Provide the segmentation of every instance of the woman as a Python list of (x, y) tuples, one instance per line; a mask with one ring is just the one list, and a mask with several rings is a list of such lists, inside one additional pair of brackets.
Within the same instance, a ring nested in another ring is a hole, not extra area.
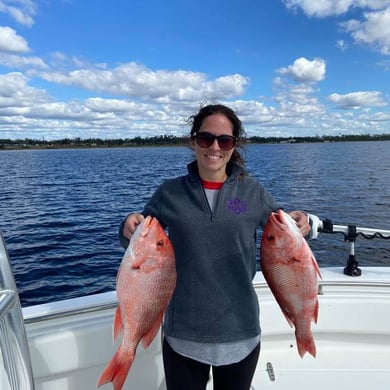
[[(252, 281), (256, 271), (255, 247), (256, 227), (264, 226), (270, 213), (281, 208), (261, 184), (246, 174), (243, 159), (237, 149), (244, 134), (240, 120), (230, 108), (218, 104), (205, 106), (195, 115), (190, 117), (191, 129), (191, 142), (197, 159), (189, 164), (187, 175), (166, 181), (159, 187), (145, 207), (142, 214), (131, 214), (121, 223), (120, 234), (122, 244), (125, 248), (136, 227), (146, 215), (153, 215), (167, 228), (175, 251), (177, 272), (177, 286), (166, 313), (163, 326), (163, 355), (167, 389), (205, 390), (211, 365), (213, 372), (214, 390), (244, 390), (250, 388), (260, 350), (259, 308)], [(295, 219), (303, 234), (307, 235), (311, 231), (307, 215), (299, 210), (289, 213)]]

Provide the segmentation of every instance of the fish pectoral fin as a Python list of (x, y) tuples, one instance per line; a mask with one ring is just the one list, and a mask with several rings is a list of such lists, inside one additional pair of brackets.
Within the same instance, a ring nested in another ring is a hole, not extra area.
[(157, 318), (156, 320), (152, 326), (146, 334), (142, 337), (142, 341), (141, 341), (144, 348), (147, 349), (152, 342), (156, 336), (160, 328), (162, 321), (164, 313), (164, 310)]
[(157, 269), (160, 265), (158, 261), (157, 262), (155, 258), (141, 258), (137, 261), (134, 261), (132, 265), (132, 269), (146, 274), (151, 272)]
[(139, 269), (142, 265), (142, 264), (144, 261), (145, 260), (141, 257), (139, 257), (138, 260), (134, 260), (131, 265), (131, 268), (134, 269)]
[(122, 323), (120, 306), (117, 306), (117, 308), (115, 312), (114, 320), (113, 333), (113, 337), (114, 341), (117, 339), (118, 335), (122, 333), (123, 329), (123, 325)]

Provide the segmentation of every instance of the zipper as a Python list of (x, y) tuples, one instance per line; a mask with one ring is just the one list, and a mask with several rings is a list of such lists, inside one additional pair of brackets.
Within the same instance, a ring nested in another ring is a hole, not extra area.
[(206, 211), (208, 214), (211, 222), (213, 222), (215, 218), (214, 214), (212, 210), (208, 201), (204, 187), (201, 185), (200, 191), (202, 194), (201, 196), (205, 205), (206, 209)]
[(216, 217), (216, 213), (219, 208), (219, 206), (221, 201), (220, 200), (222, 197), (222, 193), (224, 189), (225, 185), (225, 182), (219, 191), (215, 200), (215, 205), (214, 209), (215, 211), (212, 210), (208, 201), (205, 190), (203, 186), (201, 186), (201, 188), (203, 200), (206, 205), (210, 219), (211, 222), (214, 222)]

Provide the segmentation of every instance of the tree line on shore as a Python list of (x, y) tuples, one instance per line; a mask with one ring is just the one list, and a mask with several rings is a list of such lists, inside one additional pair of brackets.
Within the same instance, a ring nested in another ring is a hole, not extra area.
[[(189, 145), (189, 136), (183, 136), (161, 135), (157, 136), (143, 138), (139, 136), (132, 138), (107, 139), (93, 138), (82, 139), (78, 137), (73, 139), (67, 138), (56, 140), (41, 140), (25, 138), (12, 140), (8, 139), (0, 139), (0, 149), (35, 149), (39, 148), (46, 149), (66, 148), (107, 147), (125, 147), (171, 145)], [(287, 143), (301, 143), (324, 142), (359, 141), (379, 141), (390, 140), (390, 134), (384, 134), (376, 135), (365, 134), (361, 135), (331, 135), (299, 137), (267, 137), (253, 136), (245, 138), (247, 143), (260, 143), (264, 144)]]

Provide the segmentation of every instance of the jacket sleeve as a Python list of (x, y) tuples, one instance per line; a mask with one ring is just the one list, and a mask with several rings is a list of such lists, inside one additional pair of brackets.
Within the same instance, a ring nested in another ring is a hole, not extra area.
[(164, 220), (162, 212), (163, 206), (164, 183), (160, 185), (145, 206), (142, 212), (142, 213), (145, 217), (149, 215), (156, 218), (162, 226), (164, 229), (166, 226), (166, 224)]
[[(157, 218), (164, 228), (165, 227), (163, 223), (160, 219), (161, 219), (161, 212), (160, 212), (162, 205), (161, 198), (162, 200), (162, 186), (160, 186), (155, 192), (150, 199), (143, 209), (142, 213), (145, 217), (149, 215)], [(120, 243), (125, 250), (128, 247), (130, 240), (123, 235), (124, 226), (128, 216), (122, 220), (119, 226), (119, 239)]]
[(260, 184), (260, 204), (262, 205), (263, 209), (262, 217), (261, 222), (260, 224), (262, 228), (264, 228), (268, 220), (269, 216), (271, 213), (283, 208), (280, 204), (276, 202), (272, 195)]

